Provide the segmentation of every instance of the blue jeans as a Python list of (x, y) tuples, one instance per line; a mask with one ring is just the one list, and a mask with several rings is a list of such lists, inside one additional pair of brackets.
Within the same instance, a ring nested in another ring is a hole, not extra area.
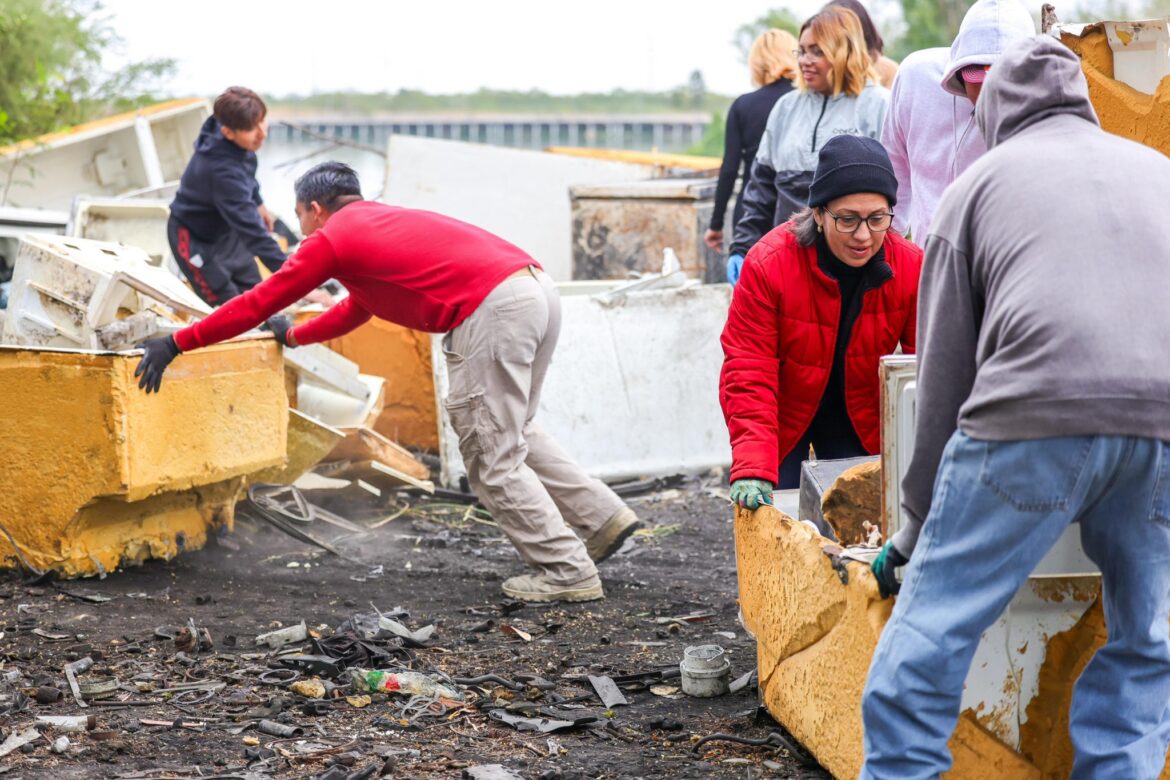
[(1144, 438), (1091, 436), (1005, 442), (978, 441), (956, 432), (947, 445), (934, 486), (933, 503), (891, 617), (882, 634), (871, 665), (862, 704), (865, 756), (861, 778), (936, 778), (952, 765), (947, 743), (957, 723), (963, 685), (981, 634), (996, 620), (1040, 560), (1070, 523), (1079, 522), (1083, 549), (1102, 571), (1104, 611), (1109, 637), (1076, 682), (1071, 706), (1070, 733), (1076, 755), (1072, 778), (1156, 778), (1164, 766), (1170, 734), (1170, 443)]

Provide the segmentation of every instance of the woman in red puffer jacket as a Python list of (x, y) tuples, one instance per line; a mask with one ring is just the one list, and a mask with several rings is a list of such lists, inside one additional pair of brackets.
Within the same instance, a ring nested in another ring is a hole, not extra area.
[(898, 185), (886, 152), (877, 140), (840, 134), (823, 146), (810, 190), (809, 207), (767, 234), (747, 255), (721, 340), (725, 355), (720, 384), (720, 400), (730, 433), (733, 460), (731, 474), (733, 501), (749, 509), (772, 501), (772, 490), (799, 487), (800, 466), (812, 445), (819, 458), (845, 458), (879, 452), (879, 359), (901, 346), (905, 354), (915, 351), (916, 298), (923, 251), (890, 229)]

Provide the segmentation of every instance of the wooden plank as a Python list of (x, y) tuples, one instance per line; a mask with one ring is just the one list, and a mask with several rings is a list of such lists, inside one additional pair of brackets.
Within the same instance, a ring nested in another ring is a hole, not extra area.
[(369, 427), (340, 427), (346, 436), (331, 452), (325, 459), (326, 462), (343, 460), (354, 462), (377, 461), (417, 480), (427, 480), (430, 476), (428, 468), (404, 448)]

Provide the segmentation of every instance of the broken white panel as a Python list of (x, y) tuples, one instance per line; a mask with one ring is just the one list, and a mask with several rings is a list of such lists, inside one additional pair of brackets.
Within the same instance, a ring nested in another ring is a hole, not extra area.
[(320, 344), (311, 344), (294, 349), (286, 350), (284, 354), (286, 364), (302, 375), (308, 376), (314, 382), (353, 397), (364, 402), (369, 398), (370, 389), (359, 377), (359, 365), (339, 353)]
[(190, 158), (202, 124), (211, 113), (210, 103), (202, 97), (168, 102), (84, 124), (65, 132), (51, 134), (0, 149), (0, 167), (11, 180), (0, 195), (0, 206), (10, 206), (67, 210), (76, 194), (84, 192), (99, 196), (116, 196), (178, 180)]
[(35, 346), (48, 346), (92, 349), (100, 347), (95, 330), (114, 321), (121, 316), (140, 312), (145, 306), (138, 293), (170, 306), (183, 313), (200, 316), (210, 313), (210, 308), (179, 280), (164, 270), (151, 265), (145, 252), (137, 248), (77, 238), (29, 234), (21, 242), (14, 270), (3, 334), (5, 343)]
[(356, 363), (319, 343), (283, 351), (286, 366), (297, 374), (297, 409), (331, 426), (339, 427), (368, 425), (380, 412), (384, 401), (384, 378), (361, 374)]
[(149, 255), (152, 264), (166, 268), (172, 259), (167, 234), (167, 223), (169, 216), (169, 204), (165, 201), (151, 198), (136, 199), (102, 198), (80, 195), (75, 198), (66, 230), (66, 235), (116, 243), (141, 248)]
[(384, 397), (384, 378), (362, 374), (357, 377), (362, 385), (362, 396), (358, 397), (314, 381), (311, 375), (302, 375), (298, 378), (297, 391), (297, 410), (314, 417), (331, 426), (340, 427), (369, 425), (380, 412)]
[(1114, 79), (1123, 82), (1144, 93), (1153, 94), (1164, 77), (1170, 74), (1170, 19), (1124, 22), (1109, 21), (1103, 22), (1110, 47), (1113, 53)]
[(0, 239), (19, 239), (27, 233), (44, 233), (58, 235), (65, 233), (69, 217), (67, 212), (42, 209), (26, 208), (0, 207)]
[(1060, 40), (1063, 33), (1080, 39), (1092, 31), (1104, 30), (1113, 55), (1113, 78), (1147, 94), (1154, 94), (1162, 78), (1170, 74), (1170, 19), (1131, 21), (1107, 21), (1092, 23), (1059, 23), (1050, 29), (1049, 34)]
[[(962, 709), (972, 709), (981, 722), (1009, 746), (1018, 749), (1020, 726), (1027, 721), (1026, 707), (1036, 695), (1045, 648), (1052, 637), (1073, 627), (1091, 604), (1100, 572), (1081, 547), (1079, 524), (1069, 526), (1018, 591), (1003, 614), (982, 636), (963, 690)], [(882, 414), (883, 514), (890, 537), (906, 522), (899, 488), (913, 453), (915, 428), (916, 357), (899, 355), (881, 358)]]
[[(729, 440), (718, 398), (718, 385), (723, 356), (718, 337), (726, 320), (732, 288), (725, 284), (636, 292), (611, 300), (577, 291), (595, 291), (597, 283), (561, 283), (562, 331), (544, 386), (535, 420), (590, 474), (605, 479), (693, 472), (730, 465)], [(448, 380), (440, 335), (431, 342), (440, 431), (441, 478), (445, 485), (457, 486), (465, 471), (445, 408)]]
[(381, 200), (387, 204), (434, 211), (472, 224), (489, 231), (527, 251), (558, 282), (572, 279), (572, 237), (569, 186), (584, 184), (605, 184), (646, 179), (654, 175), (654, 166), (592, 159), (432, 138), (392, 135), (388, 143), (385, 186)]
[(699, 280), (689, 279), (681, 267), (680, 261), (672, 248), (668, 247), (664, 249), (664, 259), (662, 269), (657, 273), (646, 274), (634, 280), (620, 283), (616, 286), (590, 293), (595, 294), (602, 300), (612, 302), (630, 293), (651, 290), (675, 288), (701, 284)]
[[(3, 337), (4, 343), (31, 346), (92, 349), (100, 348), (95, 329), (116, 320), (120, 310), (130, 314), (143, 308), (137, 292), (116, 278), (117, 270), (115, 259), (101, 252), (88, 251), (79, 244), (65, 244), (60, 237), (27, 235), (20, 243), (13, 274)], [(129, 258), (137, 251), (119, 248)]]

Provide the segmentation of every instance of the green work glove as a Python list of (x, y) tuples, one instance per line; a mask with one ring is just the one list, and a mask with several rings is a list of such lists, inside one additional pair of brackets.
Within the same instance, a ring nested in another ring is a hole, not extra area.
[(895, 569), (908, 564), (908, 559), (895, 548), (892, 541), (887, 541), (880, 552), (871, 565), (871, 570), (878, 582), (880, 594), (883, 599), (899, 593), (900, 585), (895, 576)]
[(731, 486), (730, 497), (731, 501), (741, 507), (754, 510), (762, 504), (773, 505), (772, 495), (774, 490), (774, 484), (765, 480), (751, 479), (741, 479), (733, 482)]

